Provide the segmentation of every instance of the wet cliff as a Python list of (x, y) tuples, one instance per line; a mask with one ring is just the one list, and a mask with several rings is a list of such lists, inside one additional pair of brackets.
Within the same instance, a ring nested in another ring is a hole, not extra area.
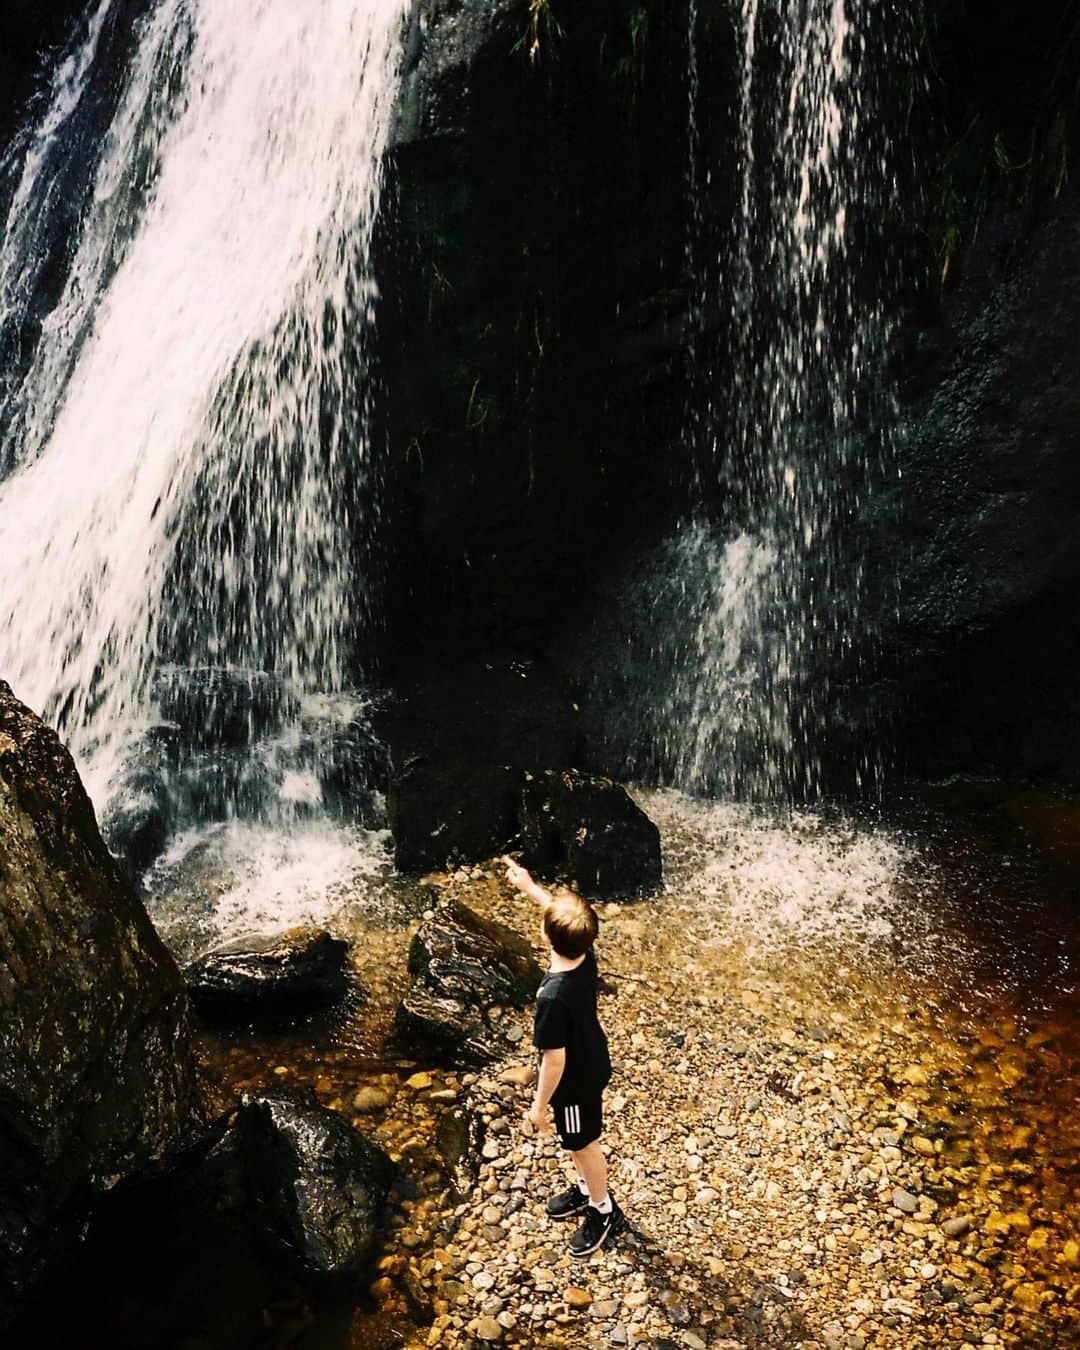
[[(689, 513), (714, 514), (729, 486), (721, 458), (733, 400), (725, 356), (733, 311), (702, 312), (694, 294), (690, 169), (691, 105), (697, 149), (696, 204), (721, 250), (733, 205), (738, 60), (734, 6), (703, 6), (691, 44), (686, 7), (667, 0), (606, 0), (585, 7), (523, 1), (424, 0), (412, 11), (405, 79), (379, 237), (377, 488), (365, 502), (361, 552), (378, 618), (365, 669), (393, 688), (439, 680), (448, 664), (560, 658), (583, 631), (593, 635), (588, 662), (614, 660), (597, 626), (617, 589)], [(908, 147), (902, 218), (882, 223), (880, 258), (891, 258), (898, 337), (891, 378), (898, 394), (895, 479), (851, 536), (850, 567), (871, 577), (866, 638), (835, 682), (852, 696), (829, 754), (841, 766), (855, 743), (877, 738), (896, 776), (988, 771), (1074, 783), (1080, 774), (1070, 671), (1080, 644), (1075, 608), (1078, 415), (1074, 302), (1078, 250), (1075, 174), (1080, 27), (1075, 0), (1056, 0), (1036, 13), (945, 0), (922, 7), (917, 24), (918, 75), (897, 112)], [(10, 72), (0, 126), (9, 135), (44, 57), (87, 7), (58, 0), (5, 9), (3, 58)], [(708, 345), (721, 469), (702, 480), (684, 432), (702, 346)], [(65, 234), (88, 187), (75, 146), (61, 177), (72, 206), (60, 216), (39, 315), (64, 268)], [(105, 35), (117, 63), (141, 3), (129, 0)], [(85, 135), (104, 125), (115, 81), (103, 80)], [(626, 759), (591, 746), (592, 767), (618, 773)]]
[(0, 1159), (0, 1328), (26, 1292), (76, 1240), (94, 1199), (117, 1182), (167, 1155), (179, 1145), (193, 1106), (194, 1072), (187, 1001), (179, 971), (150, 924), (146, 912), (102, 843), (91, 806), (70, 757), (57, 738), (0, 683)]

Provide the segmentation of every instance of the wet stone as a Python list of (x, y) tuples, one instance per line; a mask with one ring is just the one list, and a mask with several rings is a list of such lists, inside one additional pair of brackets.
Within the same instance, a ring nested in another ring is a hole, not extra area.
[(912, 1193), (900, 1188), (895, 1188), (892, 1195), (892, 1204), (906, 1214), (914, 1214), (918, 1208), (918, 1197)]

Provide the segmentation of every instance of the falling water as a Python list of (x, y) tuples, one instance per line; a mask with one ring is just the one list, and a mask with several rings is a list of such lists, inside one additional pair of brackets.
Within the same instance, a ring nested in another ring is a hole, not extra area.
[[(893, 470), (889, 431), (895, 409), (884, 369), (890, 339), (888, 263), (873, 254), (881, 221), (894, 218), (899, 190), (882, 86), (902, 78), (910, 49), (904, 18), (868, 0), (743, 0), (737, 10), (741, 55), (732, 233), (708, 217), (697, 122), (696, 4), (691, 0), (690, 286), (695, 317), (729, 301), (730, 338), (723, 351), (695, 341), (684, 440), (700, 481), (719, 480), (720, 515), (688, 521), (655, 572), (646, 606), (655, 621), (650, 647), (665, 687), (653, 717), (660, 761), (684, 788), (768, 799), (811, 798), (823, 789), (823, 747), (831, 725), (851, 714), (842, 704), (872, 641), (866, 629), (862, 521), (875, 491)], [(865, 785), (879, 770), (877, 749), (865, 745), (852, 753), (847, 779)], [(676, 578), (662, 574), (675, 560)]]
[[(232, 737), (246, 742), (269, 724), (281, 735), (316, 695), (345, 696), (353, 657), (348, 636), (362, 627), (367, 599), (354, 567), (357, 506), (369, 463), (367, 342), (376, 297), (369, 252), (397, 83), (405, 0), (161, 0), (140, 20), (113, 120), (103, 141), (61, 294), (45, 316), (22, 379), (3, 389), (0, 506), (0, 670), (19, 696), (62, 728), (100, 804), (145, 728), (164, 719), (204, 718), (194, 740), (205, 747), (235, 712), (247, 722)], [(50, 212), (55, 209), (57, 147), (72, 135), (113, 0), (93, 6), (82, 39), (57, 67), (43, 115), (19, 140), (0, 258), (0, 330), (10, 351), (35, 300)], [(297, 784), (296, 767), (280, 776), (279, 806), (311, 805), (319, 789)]]

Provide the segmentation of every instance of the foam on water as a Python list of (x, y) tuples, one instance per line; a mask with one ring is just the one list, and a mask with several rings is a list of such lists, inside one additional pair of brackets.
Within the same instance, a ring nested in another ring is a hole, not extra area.
[(845, 819), (829, 819), (813, 810), (771, 813), (744, 804), (698, 799), (675, 790), (635, 790), (635, 796), (662, 832), (667, 889), (704, 897), (715, 920), (717, 942), (740, 941), (749, 951), (764, 954), (837, 943), (848, 949), (889, 940), (898, 931), (902, 917), (904, 874), (910, 860), (909, 847), (898, 833)]
[(366, 909), (393, 867), (388, 832), (343, 828), (315, 819), (285, 835), (276, 829), (238, 821), (184, 832), (176, 836), (147, 877), (148, 911), (167, 939), (186, 957), (233, 938), (305, 924), (331, 925), (350, 904), (362, 903)]

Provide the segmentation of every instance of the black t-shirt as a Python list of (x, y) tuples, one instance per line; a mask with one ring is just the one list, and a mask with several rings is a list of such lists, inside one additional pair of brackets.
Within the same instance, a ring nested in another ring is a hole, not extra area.
[(564, 1072), (551, 1099), (553, 1105), (581, 1103), (599, 1095), (611, 1078), (611, 1065), (606, 1037), (599, 1023), (596, 1005), (598, 971), (594, 952), (590, 949), (579, 966), (570, 971), (550, 972), (544, 976), (537, 993), (533, 1042), (538, 1050), (566, 1048), (566, 1063)]

